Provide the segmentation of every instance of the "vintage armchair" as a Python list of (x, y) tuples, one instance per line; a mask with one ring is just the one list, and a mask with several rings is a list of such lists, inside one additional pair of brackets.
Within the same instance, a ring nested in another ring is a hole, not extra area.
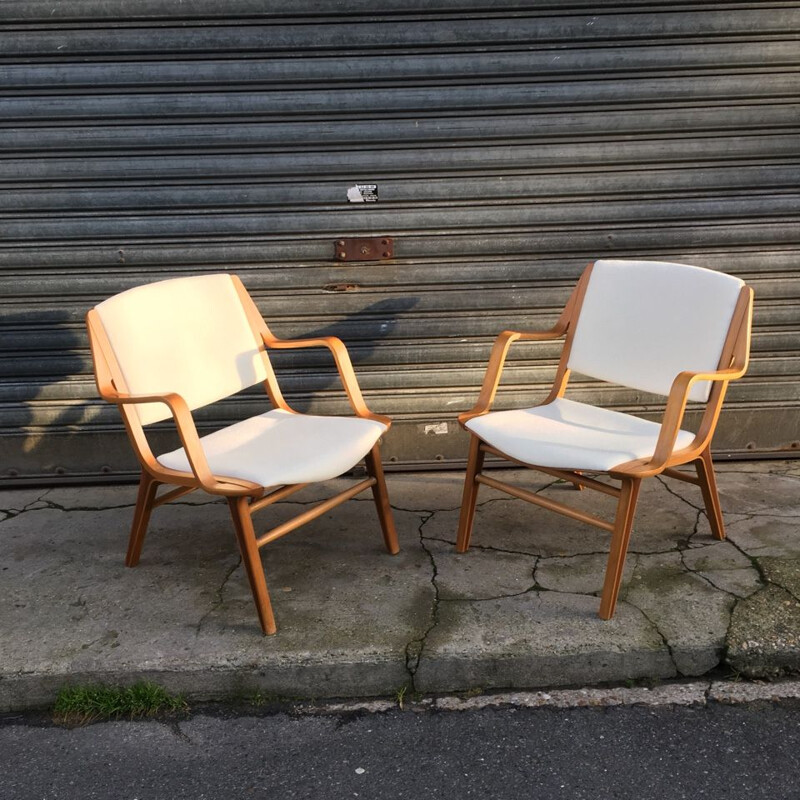
[[(394, 555), (399, 549), (380, 459), (378, 440), (390, 427), (390, 418), (369, 412), (362, 396), (345, 345), (334, 336), (302, 340), (281, 340), (271, 333), (238, 277), (227, 273), (166, 280), (130, 289), (97, 305), (86, 316), (98, 390), (103, 399), (118, 405), (142, 472), (126, 560), (128, 567), (137, 565), (152, 509), (197, 489), (226, 497), (262, 629), (267, 634), (275, 633), (276, 626), (258, 549), (367, 489), (372, 488), (386, 549)], [(330, 349), (355, 416), (316, 416), (297, 413), (284, 401), (266, 350), (322, 347)], [(287, 497), (311, 483), (331, 479), (351, 469), (364, 458), (368, 478), (260, 536), (255, 536), (252, 513)], [(273, 409), (200, 437), (191, 411), (262, 382)], [(152, 453), (145, 426), (172, 417), (183, 447), (158, 456)], [(163, 483), (176, 487), (158, 496), (156, 491)]]
[[(713, 537), (724, 540), (725, 534), (710, 450), (710, 446), (728, 382), (742, 377), (748, 365), (753, 298), (753, 291), (740, 280), (726, 274), (687, 265), (646, 261), (599, 260), (585, 269), (554, 328), (544, 332), (503, 331), (495, 341), (478, 401), (473, 409), (459, 416), (460, 424), (471, 434), (469, 454), (457, 538), (457, 552), (468, 551), (478, 490), (482, 484), (612, 532), (599, 616), (605, 620), (614, 616), (641, 480), (661, 474), (700, 486)], [(563, 337), (565, 341), (551, 392), (541, 405), (531, 408), (491, 412), (509, 347), (516, 341), (544, 341)], [(618, 498), (614, 523), (539, 494), (501, 482), (482, 473), (484, 458), (487, 453)], [(571, 372), (668, 397), (661, 423), (564, 398)], [(688, 402), (706, 404), (696, 433), (681, 428)], [(618, 488), (584, 473), (604, 473), (621, 482)], [(693, 463), (697, 476), (674, 468)]]

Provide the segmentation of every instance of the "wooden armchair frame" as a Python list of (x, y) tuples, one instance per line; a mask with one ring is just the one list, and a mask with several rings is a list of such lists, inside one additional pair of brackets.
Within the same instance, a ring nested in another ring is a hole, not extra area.
[[(92, 308), (86, 318), (98, 392), (103, 399), (118, 406), (135, 453), (142, 467), (138, 494), (125, 563), (130, 568), (138, 564), (152, 509), (199, 489), (227, 498), (237, 540), (263, 632), (274, 635), (276, 625), (259, 552), (260, 548), (294, 530), (369, 488), (373, 494), (386, 548), (393, 555), (400, 551), (385, 482), (378, 442), (364, 458), (368, 478), (259, 536), (255, 534), (252, 517), (255, 512), (286, 498), (306, 487), (308, 483), (284, 485), (267, 493), (267, 488), (251, 481), (214, 474), (209, 466), (191, 411), (185, 400), (179, 394), (147, 395), (131, 394), (97, 311)], [(391, 418), (371, 412), (365, 403), (346, 348), (340, 339), (333, 337), (293, 340), (280, 339), (272, 334), (238, 276), (230, 275), (256, 340), (262, 342), (261, 357), (266, 371), (265, 390), (274, 408), (296, 413), (284, 399), (266, 351), (270, 349), (327, 348), (333, 356), (345, 393), (355, 416), (391, 426)], [(164, 467), (153, 454), (141, 421), (133, 406), (144, 403), (163, 403), (169, 409), (192, 471), (184, 472)], [(157, 489), (164, 484), (177, 487), (157, 497)]]
[[(476, 434), (470, 432), (470, 444), (456, 544), (457, 552), (464, 553), (469, 548), (479, 485), (486, 485), (532, 503), (611, 532), (612, 536), (599, 613), (601, 619), (611, 619), (616, 606), (641, 482), (644, 478), (662, 474), (700, 487), (713, 536), (720, 541), (726, 537), (710, 450), (711, 442), (729, 381), (741, 378), (748, 366), (753, 303), (753, 290), (744, 285), (740, 290), (717, 369), (711, 372), (682, 372), (675, 377), (669, 393), (655, 450), (651, 458), (634, 460), (619, 464), (605, 473), (620, 481), (620, 487), (609, 485), (574, 470), (545, 467), (519, 461), (482, 441)], [(564, 396), (570, 376), (568, 364), (575, 329), (594, 264), (592, 262), (584, 271), (553, 329), (540, 332), (503, 331), (495, 340), (478, 400), (473, 408), (457, 417), (462, 427), (474, 418), (490, 413), (510, 347), (515, 341), (543, 341), (565, 338), (552, 389), (542, 406)], [(590, 488), (618, 499), (613, 523), (560, 502), (502, 482), (481, 473), (487, 453), (570, 482), (578, 489)], [(697, 432), (689, 446), (674, 450), (689, 397), (689, 389), (698, 381), (713, 382)], [(685, 464), (694, 464), (697, 476), (674, 468)]]

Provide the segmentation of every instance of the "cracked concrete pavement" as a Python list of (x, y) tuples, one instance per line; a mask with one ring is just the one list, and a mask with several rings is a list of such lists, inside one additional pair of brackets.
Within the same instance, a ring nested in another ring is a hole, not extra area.
[[(774, 678), (800, 671), (800, 461), (768, 461), (718, 464), (720, 492), (729, 537), (722, 543), (712, 539), (697, 488), (662, 478), (646, 481), (642, 489), (617, 614), (606, 623), (596, 617), (609, 539), (608, 534), (482, 486), (471, 550), (460, 556), (454, 549), (463, 474), (455, 472), (391, 474), (387, 479), (402, 551), (394, 558), (385, 552), (372, 500), (365, 494), (261, 550), (279, 629), (276, 637), (261, 636), (225, 503), (198, 493), (155, 510), (139, 567), (127, 570), (123, 562), (136, 491), (134, 486), (76, 487), (8, 490), (0, 493), (1, 599), (0, 710), (16, 710), (49, 704), (64, 684), (127, 683), (146, 678), (199, 701), (263, 695), (316, 698), (393, 695), (406, 687), (419, 693), (543, 689), (702, 676), (720, 668), (751, 678)], [(503, 470), (503, 479), (584, 508), (613, 513), (613, 500), (521, 470)], [(342, 479), (310, 488), (255, 518), (265, 529), (353, 481)]]

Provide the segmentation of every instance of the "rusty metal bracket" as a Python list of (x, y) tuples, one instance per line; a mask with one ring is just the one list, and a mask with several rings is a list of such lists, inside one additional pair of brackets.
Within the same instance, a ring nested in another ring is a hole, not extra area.
[(366, 238), (341, 238), (334, 241), (335, 251), (335, 257), (337, 261), (375, 261), (393, 258), (393, 239), (389, 237), (370, 237)]

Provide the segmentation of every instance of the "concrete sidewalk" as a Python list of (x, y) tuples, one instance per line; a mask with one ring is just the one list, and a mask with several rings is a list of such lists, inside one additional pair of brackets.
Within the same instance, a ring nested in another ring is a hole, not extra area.
[[(278, 626), (277, 636), (262, 637), (236, 546), (226, 504), (197, 493), (155, 510), (139, 567), (128, 570), (123, 564), (136, 490), (134, 486), (13, 490), (0, 493), (0, 636), (0, 711), (46, 705), (65, 684), (151, 680), (198, 701), (261, 694), (315, 698), (392, 695), (406, 687), (425, 693), (499, 689), (530, 689), (703, 675), (721, 665), (750, 678), (800, 672), (800, 461), (723, 463), (717, 468), (729, 540), (716, 543), (710, 536), (698, 489), (678, 481), (647, 480), (641, 493), (620, 603), (614, 620), (603, 622), (596, 617), (609, 535), (482, 487), (471, 552), (457, 556), (454, 543), (463, 474), (439, 472), (387, 476), (402, 550), (395, 558), (386, 554), (369, 492), (262, 550)], [(587, 508), (614, 503), (604, 496), (544, 480), (529, 471), (504, 471), (503, 478)], [(255, 519), (265, 528), (352, 481), (348, 479), (308, 489)]]

